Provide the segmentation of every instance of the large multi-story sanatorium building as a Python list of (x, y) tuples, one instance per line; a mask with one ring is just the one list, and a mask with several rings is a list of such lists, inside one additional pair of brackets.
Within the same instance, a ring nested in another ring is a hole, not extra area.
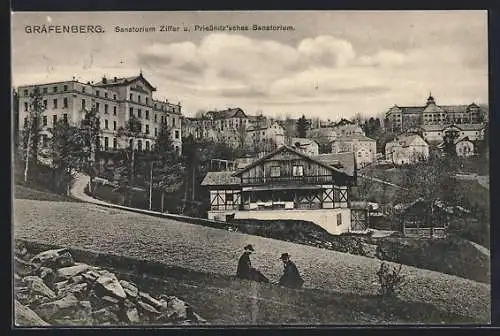
[(484, 105), (480, 105), (473, 103), (466, 105), (437, 105), (433, 96), (430, 94), (424, 106), (401, 106), (395, 105), (386, 111), (386, 118), (384, 124), (385, 130), (397, 133), (405, 132), (410, 129), (431, 125), (470, 124), (481, 124), (488, 120), (488, 107)]
[(41, 116), (41, 143), (42, 147), (50, 136), (49, 129), (61, 118), (75, 125), (79, 124), (83, 119), (87, 110), (94, 106), (99, 113), (101, 133), (100, 142), (102, 150), (112, 150), (126, 147), (132, 144), (132, 139), (119, 139), (117, 132), (120, 127), (124, 127), (132, 115), (138, 118), (141, 124), (141, 136), (135, 140), (134, 147), (139, 150), (149, 150), (153, 148), (156, 139), (160, 131), (161, 123), (165, 121), (170, 126), (173, 144), (179, 154), (182, 149), (182, 141), (181, 126), (182, 120), (181, 105), (153, 99), (152, 94), (157, 89), (141, 75), (122, 78), (109, 78), (103, 77), (99, 83), (83, 83), (76, 80), (18, 86), (19, 102), (19, 132), (23, 130), (28, 121), (30, 98), (30, 94), (37, 86), (40, 90), (45, 108)]

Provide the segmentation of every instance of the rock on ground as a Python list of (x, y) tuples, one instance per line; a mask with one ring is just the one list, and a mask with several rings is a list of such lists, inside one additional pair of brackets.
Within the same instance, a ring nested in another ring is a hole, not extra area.
[(118, 325), (154, 323), (159, 324), (183, 324), (202, 323), (206, 322), (185, 302), (174, 296), (161, 295), (158, 299), (145, 292), (141, 291), (137, 285), (125, 280), (119, 280), (113, 272), (75, 261), (68, 249), (53, 249), (41, 252), (33, 256), (23, 244), (16, 246), (15, 257), (16, 272), (14, 276), (16, 303), (16, 324), (20, 326), (65, 325)]
[(74, 265), (74, 261), (71, 254), (69, 253), (68, 249), (56, 249), (52, 250), (48, 250), (40, 253), (36, 255), (31, 259), (31, 263), (39, 266), (43, 266), (51, 268), (55, 268), (72, 266)]
[(48, 326), (49, 324), (38, 316), (34, 311), (27, 307), (21, 304), (19, 301), (15, 300), (15, 324), (18, 326)]
[(56, 298), (56, 294), (46, 285), (40, 277), (36, 276), (25, 276), (27, 277), (23, 278), (23, 282), (27, 284), (28, 289), (32, 292), (36, 294), (39, 294), (46, 297), (50, 299), (54, 299)]

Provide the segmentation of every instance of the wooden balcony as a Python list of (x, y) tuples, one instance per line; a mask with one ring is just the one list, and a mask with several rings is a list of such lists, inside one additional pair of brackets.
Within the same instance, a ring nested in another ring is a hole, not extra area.
[(317, 175), (315, 176), (289, 176), (267, 177), (242, 177), (242, 185), (255, 185), (278, 184), (284, 184), (288, 183), (299, 184), (333, 184), (334, 180), (332, 175)]

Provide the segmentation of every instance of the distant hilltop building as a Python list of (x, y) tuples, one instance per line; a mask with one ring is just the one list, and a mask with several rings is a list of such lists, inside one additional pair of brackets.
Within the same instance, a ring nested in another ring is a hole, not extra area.
[(261, 115), (247, 115), (240, 107), (216, 111), (209, 111), (198, 117), (194, 118), (186, 118), (183, 127), (183, 134), (186, 136), (190, 135), (196, 140), (209, 140), (223, 143), (233, 148), (244, 147), (257, 149), (263, 152), (270, 152), (281, 146), (285, 143), (284, 135), (285, 131), (283, 127), (276, 121)]
[(422, 137), (417, 134), (413, 134), (409, 135), (402, 135), (389, 142), (385, 146), (385, 154), (386, 160), (391, 161), (393, 164), (398, 165), (412, 164), (423, 160), (427, 160), (429, 156), (429, 145)]
[(467, 124), (481, 124), (487, 121), (488, 117), (488, 107), (485, 105), (480, 105), (473, 103), (466, 105), (437, 105), (434, 97), (430, 94), (424, 106), (401, 106), (395, 105), (386, 112), (386, 117), (384, 123), (384, 127), (386, 131), (397, 133), (401, 133), (413, 128), (419, 128), (422, 126), (432, 125)]
[(355, 154), (357, 167), (361, 168), (369, 164), (374, 162), (376, 159), (376, 140), (372, 139), (362, 134), (357, 133), (353, 133), (348, 135), (338, 136), (335, 140), (331, 142), (331, 153), (338, 153), (351, 152)]
[(193, 138), (198, 140), (203, 139), (223, 142), (234, 148), (235, 148), (245, 143), (245, 131), (250, 125), (250, 119), (240, 107), (216, 111), (208, 111), (198, 118), (187, 118), (184, 127), (184, 133), (186, 136), (191, 135)]
[[(66, 120), (71, 124), (77, 125), (83, 120), (85, 113), (93, 107), (97, 109), (100, 120), (101, 133), (100, 142), (102, 150), (110, 151), (131, 146), (139, 150), (152, 150), (160, 130), (161, 123), (165, 121), (171, 127), (172, 141), (176, 150), (180, 155), (182, 148), (182, 140), (181, 126), (183, 117), (181, 111), (181, 105), (159, 100), (152, 98), (156, 89), (141, 73), (137, 76), (118, 78), (119, 77), (108, 78), (104, 77), (97, 83), (82, 83), (75, 79), (66, 81), (19, 86), (19, 130), (21, 134), (28, 122), (30, 95), (37, 86), (40, 90), (45, 108), (41, 116), (41, 148), (46, 147), (51, 136), (49, 129), (59, 120)], [(132, 139), (119, 139), (117, 132), (120, 127), (124, 127), (131, 116), (135, 116), (141, 122), (141, 133), (134, 143)]]

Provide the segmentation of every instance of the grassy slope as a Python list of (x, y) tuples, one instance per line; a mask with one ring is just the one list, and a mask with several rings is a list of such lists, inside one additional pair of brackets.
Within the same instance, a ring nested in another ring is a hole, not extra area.
[[(292, 290), (271, 284), (261, 284), (237, 279), (233, 276), (229, 276), (191, 271), (178, 267), (168, 267), (160, 263), (91, 251), (71, 248), (71, 253), (77, 261), (103, 267), (116, 274), (118, 278), (134, 282), (140, 289), (157, 297), (161, 294), (174, 295), (190, 303), (194, 310), (213, 324), (249, 325), (278, 324), (392, 324), (409, 323), (413, 324), (472, 323), (478, 323), (473, 319), (442, 311), (429, 304), (409, 302), (394, 298), (382, 298), (372, 295), (359, 295), (313, 289)], [(32, 241), (26, 242), (29, 251), (36, 253), (47, 249), (60, 248), (60, 246)]]
[(408, 323), (417, 324), (422, 323), (439, 324), (444, 322), (465, 323), (472, 323), (472, 319), (440, 311), (430, 304), (416, 303), (409, 303), (396, 298), (383, 301), (378, 297), (370, 295), (364, 296), (353, 294), (335, 293), (311, 289), (293, 290), (273, 285), (211, 277), (204, 277), (200, 279), (180, 281), (176, 278), (145, 278), (131, 277), (132, 281), (139, 282), (152, 293), (174, 293), (192, 304), (196, 311), (213, 324), (373, 324), (393, 324)]
[[(210, 228), (99, 207), (94, 205), (51, 202), (39, 202), (17, 199), (14, 203), (15, 217), (14, 233), (16, 237), (41, 240), (60, 245), (92, 249), (175, 265), (202, 272), (230, 275), (234, 273), (241, 247), (248, 243), (254, 244), (258, 252), (253, 258), (253, 263), (275, 282), (280, 275), (282, 267), (277, 259), (281, 252), (289, 252), (303, 274), (307, 287), (337, 293), (373, 296), (378, 288), (375, 274), (379, 266), (378, 260), (280, 241)], [(442, 311), (473, 317), (482, 321), (490, 320), (490, 286), (472, 281), (435, 272), (409, 267), (403, 267), (409, 281), (401, 294), (402, 299), (408, 302), (430, 303)]]

